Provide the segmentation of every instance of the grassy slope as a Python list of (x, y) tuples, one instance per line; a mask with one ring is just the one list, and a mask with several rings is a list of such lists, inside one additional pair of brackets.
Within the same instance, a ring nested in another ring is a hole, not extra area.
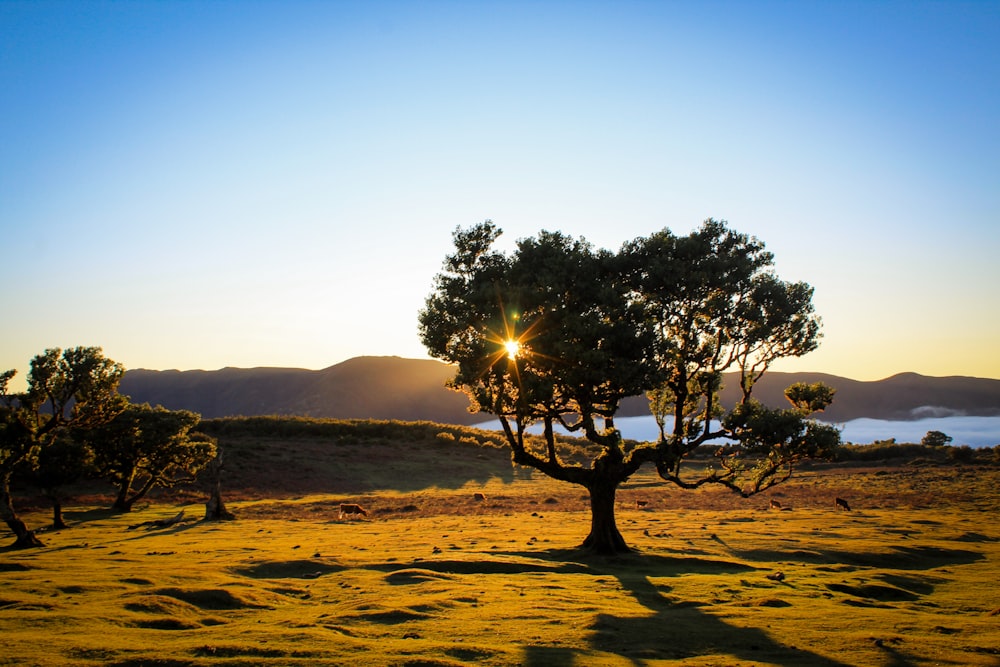
[[(222, 524), (190, 522), (164, 529), (128, 526), (177, 513), (176, 504), (154, 504), (128, 516), (93, 509), (69, 510), (70, 530), (43, 534), (47, 547), (29, 552), (0, 551), (0, 633), (5, 645), (0, 664), (223, 665), (291, 664), (532, 665), (740, 664), (807, 665), (1000, 664), (1000, 617), (993, 589), (1000, 573), (1000, 470), (966, 468), (818, 468), (806, 472), (778, 492), (786, 511), (766, 510), (766, 499), (738, 500), (711, 490), (687, 493), (662, 487), (645, 471), (620, 492), (619, 525), (638, 553), (623, 559), (588, 559), (575, 552), (589, 521), (581, 489), (511, 470), (501, 451), (470, 442), (475, 435), (458, 429), (450, 441), (435, 424), (402, 443), (395, 429), (383, 424), (380, 436), (321, 433), (220, 434), (234, 467), (256, 461), (264, 471), (292, 470), (311, 461), (316, 487), (301, 495), (241, 493), (230, 505), (240, 520)], [(367, 520), (340, 520), (335, 507), (343, 500), (362, 500), (372, 512)], [(467, 452), (444, 471), (426, 459), (457, 451)], [(856, 511), (836, 512), (832, 496), (849, 496)], [(486, 492), (486, 502), (474, 502), (472, 490)], [(48, 518), (37, 513), (28, 517), (35, 526)], [(196, 503), (187, 512), (199, 518), (203, 508)], [(766, 578), (778, 570), (786, 576), (781, 582)]]

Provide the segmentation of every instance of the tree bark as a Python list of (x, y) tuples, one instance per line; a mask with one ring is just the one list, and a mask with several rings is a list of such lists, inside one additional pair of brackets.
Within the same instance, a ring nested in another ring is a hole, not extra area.
[(617, 484), (597, 483), (588, 487), (590, 495), (591, 517), (591, 528), (590, 533), (584, 541), (581, 547), (595, 553), (604, 554), (626, 553), (631, 551), (618, 529), (616, 524), (615, 513), (615, 503)]
[[(122, 500), (122, 506), (117, 508), (125, 512), (130, 512), (134, 504), (143, 498), (156, 484), (158, 480), (155, 476), (150, 475), (139, 489), (132, 494), (132, 496)], [(118, 505), (118, 501), (116, 501), (116, 508)]]
[(53, 508), (53, 529), (59, 530), (68, 528), (67, 524), (64, 522), (62, 512), (62, 504), (60, 498), (54, 496), (50, 496)]
[(210, 498), (206, 505), (205, 521), (212, 521), (235, 520), (235, 515), (227, 510), (221, 497), (221, 475), (223, 468), (223, 459), (221, 449), (217, 450), (216, 458), (211, 461), (207, 468), (208, 475), (211, 486), (211, 491)]
[(209, 500), (206, 504), (206, 511), (204, 521), (227, 521), (236, 519), (235, 515), (226, 509), (221, 497), (218, 487), (216, 486)]
[(16, 540), (12, 546), (16, 548), (30, 548), (45, 546), (17, 515), (13, 507), (9, 486), (11, 477), (7, 473), (0, 481), (0, 516), (15, 535)]
[(131, 508), (131, 504), (127, 500), (128, 488), (126, 487), (120, 489), (115, 501), (112, 506), (112, 510), (123, 512), (130, 512)]

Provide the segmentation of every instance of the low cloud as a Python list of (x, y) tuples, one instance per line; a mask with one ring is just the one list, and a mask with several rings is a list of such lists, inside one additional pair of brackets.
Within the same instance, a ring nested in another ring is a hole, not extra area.
[[(953, 438), (951, 445), (970, 445), (974, 447), (992, 447), (1000, 444), (1000, 416), (956, 416), (956, 411), (950, 409), (949, 416), (932, 417), (895, 421), (861, 418), (838, 424), (842, 431), (842, 441), (860, 444), (866, 444), (892, 438), (901, 443), (919, 443), (928, 431), (938, 430)], [(652, 441), (658, 437), (658, 429), (652, 416), (619, 418), (614, 422), (625, 438), (641, 441)], [(491, 421), (477, 425), (482, 428), (500, 430), (499, 421)], [(541, 425), (536, 425), (528, 430), (535, 433), (541, 433)], [(930, 406), (925, 406), (932, 409), (949, 410)]]
[(911, 417), (915, 419), (936, 418), (961, 417), (967, 415), (964, 411), (946, 407), (925, 405), (914, 408), (910, 410)]

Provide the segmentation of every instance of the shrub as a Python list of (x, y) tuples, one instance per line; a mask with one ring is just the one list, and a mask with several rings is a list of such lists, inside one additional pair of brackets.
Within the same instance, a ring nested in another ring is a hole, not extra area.
[(969, 463), (974, 459), (975, 451), (968, 445), (963, 445), (959, 446), (955, 446), (947, 447), (948, 457), (951, 461), (962, 463)]

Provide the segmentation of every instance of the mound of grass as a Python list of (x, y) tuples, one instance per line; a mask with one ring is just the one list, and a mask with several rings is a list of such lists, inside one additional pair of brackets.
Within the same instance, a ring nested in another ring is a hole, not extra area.
[(154, 595), (164, 596), (176, 599), (204, 610), (224, 610), (266, 608), (267, 605), (259, 604), (252, 601), (243, 599), (224, 589), (169, 588), (163, 588), (153, 591)]

